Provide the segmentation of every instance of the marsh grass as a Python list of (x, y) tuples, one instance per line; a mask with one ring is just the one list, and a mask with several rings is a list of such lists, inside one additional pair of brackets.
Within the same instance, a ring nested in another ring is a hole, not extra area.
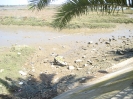
[(116, 23), (124, 23), (128, 24), (129, 23), (133, 23), (133, 18), (129, 18), (124, 14), (120, 13), (122, 14), (108, 15), (101, 15), (94, 13), (89, 13), (91, 14), (80, 16), (82, 17), (77, 17), (73, 19), (70, 23), (70, 24), (67, 25), (68, 28), (85, 28), (83, 27), (87, 28), (85, 27), (90, 28), (114, 28), (116, 27)]
[(20, 25), (18, 26), (23, 25), (36, 26), (47, 26), (49, 23), (48, 22), (41, 19), (39, 19), (32, 17), (26, 18), (28, 17), (18, 17), (20, 18), (14, 17), (5, 17), (0, 19), (0, 24), (3, 25)]
[[(10, 49), (0, 48), (0, 72), (1, 70), (0, 74), (0, 78), (3, 79), (8, 82), (9, 79), (10, 81), (10, 78), (14, 80), (16, 80), (18, 78), (23, 77), (19, 74), (19, 70), (20, 70), (24, 69), (22, 67), (26, 61), (29, 55), (33, 53), (34, 49), (27, 46), (15, 46)], [(5, 86), (1, 84), (3, 83), (0, 83), (0, 86), (3, 86), (2, 88), (2, 92), (6, 93), (7, 91), (6, 87), (3, 87)]]
[[(124, 10), (124, 13), (121, 12), (112, 14), (112, 15), (103, 14), (94, 12), (91, 12), (86, 15), (81, 15), (83, 16), (73, 18), (71, 22), (64, 28), (69, 29), (86, 28), (94, 28), (92, 29), (99, 28), (114, 28), (116, 27), (116, 23), (124, 23), (128, 24), (129, 23), (133, 23), (133, 18), (130, 18), (126, 15), (128, 14), (132, 14), (133, 12), (133, 10), (129, 10), (131, 9), (127, 10)], [(31, 16), (17, 15), (17, 17), (10, 15), (12, 16), (7, 15), (9, 16), (4, 15), (0, 17), (0, 24), (3, 25), (20, 25), (18, 26), (22, 25), (37, 26), (43, 26), (43, 27), (45, 26), (52, 27), (57, 24), (53, 24), (52, 22), (53, 18), (54, 20), (53, 15), (55, 15), (50, 13), (57, 13), (53, 11), (55, 11), (55, 9), (48, 7), (50, 8), (45, 9), (45, 11), (40, 12), (39, 15), (32, 15), (32, 18)], [(45, 16), (43, 14), (44, 12)]]

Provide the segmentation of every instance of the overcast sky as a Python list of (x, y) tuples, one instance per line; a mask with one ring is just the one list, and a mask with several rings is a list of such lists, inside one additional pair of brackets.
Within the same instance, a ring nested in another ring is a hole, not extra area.
[[(28, 0), (0, 0), (0, 5), (24, 5), (28, 4)], [(67, 0), (54, 0), (56, 1), (51, 4), (60, 4), (64, 2), (65, 1)]]

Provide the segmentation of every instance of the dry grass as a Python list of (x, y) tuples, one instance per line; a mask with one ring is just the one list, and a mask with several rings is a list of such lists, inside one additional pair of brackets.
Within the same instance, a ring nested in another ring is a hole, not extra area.
[[(57, 10), (53, 7), (48, 7), (41, 11), (34, 11), (26, 9), (22, 9), (8, 10), (1, 10), (0, 13), (0, 24), (3, 25), (22, 25), (39, 26), (47, 26), (52, 27), (52, 21)], [(73, 20), (65, 27), (68, 29), (86, 28), (114, 28), (116, 27), (116, 23), (133, 23), (133, 18), (129, 18), (126, 14), (132, 14), (133, 12), (133, 10), (125, 10), (125, 13), (123, 13), (119, 12), (118, 14), (116, 13), (112, 15), (107, 15), (105, 14), (103, 15), (92, 12), (87, 15), (83, 15), (79, 17), (73, 18)]]

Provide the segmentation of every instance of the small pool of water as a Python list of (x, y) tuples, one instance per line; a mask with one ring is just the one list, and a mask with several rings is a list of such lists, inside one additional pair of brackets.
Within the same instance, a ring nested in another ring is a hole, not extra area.
[(112, 37), (112, 36), (116, 37), (120, 36), (124, 36), (128, 37), (130, 36), (128, 35), (133, 36), (133, 29), (131, 30), (130, 30), (126, 28), (124, 28), (112, 31), (112, 32), (105, 33), (101, 33), (99, 30), (99, 33), (91, 33), (87, 34), (81, 33), (68, 34), (66, 33), (50, 32), (44, 30), (34, 29), (35, 28), (31, 29), (25, 29), (24, 27), (22, 28), (0, 28), (0, 47), (5, 46), (10, 46), (15, 44), (24, 45), (22, 44), (29, 45), (43, 44), (54, 43), (58, 43), (56, 44), (63, 43), (70, 43), (78, 41), (79, 42), (87, 42), (91, 41), (95, 42), (99, 40), (101, 38), (108, 39)]

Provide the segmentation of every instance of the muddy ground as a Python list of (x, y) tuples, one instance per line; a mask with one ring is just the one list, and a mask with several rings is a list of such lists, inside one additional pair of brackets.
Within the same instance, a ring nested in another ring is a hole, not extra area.
[[(33, 99), (38, 99), (38, 97), (45, 99), (50, 99), (62, 93), (63, 92), (71, 89), (82, 84), (91, 82), (93, 80), (97, 79), (97, 78), (112, 72), (116, 71), (116, 69), (110, 67), (120, 62), (129, 58), (133, 57), (133, 33), (132, 24), (128, 25), (120, 25), (116, 29), (108, 30), (93, 30), (97, 32), (93, 33), (90, 29), (90, 33), (86, 33), (82, 32), (72, 34), (72, 33), (58, 33), (49, 32), (42, 30), (33, 29), (29, 32), (23, 28), (17, 29), (12, 28), (8, 29), (5, 27), (0, 29), (1, 39), (1, 46), (9, 47), (12, 45), (20, 45), (24, 44), (35, 47), (36, 50), (31, 57), (28, 58), (26, 63), (22, 66), (22, 70), (28, 74), (25, 76), (21, 75), (23, 79), (19, 80), (25, 83), (19, 88), (22, 89), (18, 92), (15, 92), (15, 96), (20, 98), (21, 97), (25, 98), (30, 97)], [(54, 62), (54, 58), (57, 56), (62, 56), (65, 58), (61, 59), (67, 63), (65, 67)], [(5, 36), (6, 33), (6, 38)]]

